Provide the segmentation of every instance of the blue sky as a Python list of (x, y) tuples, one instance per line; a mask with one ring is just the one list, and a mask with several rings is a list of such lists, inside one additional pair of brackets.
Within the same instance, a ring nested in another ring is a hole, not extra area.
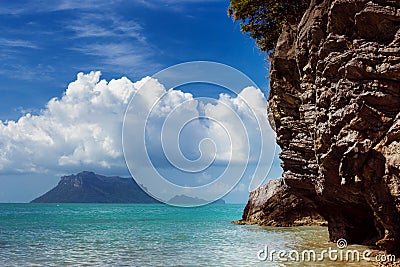
[[(266, 95), (268, 88), (266, 55), (258, 51), (253, 40), (242, 34), (238, 23), (234, 23), (227, 15), (228, 1), (198, 0), (188, 0), (122, 1), (0, 1), (0, 75), (2, 82), (0, 86), (0, 121), (17, 120), (28, 113), (40, 116), (52, 98), (60, 98), (64, 95), (69, 83), (75, 81), (79, 72), (101, 71), (101, 78), (106, 80), (119, 79), (124, 76), (133, 82), (137, 81), (146, 76), (150, 76), (169, 66), (188, 61), (203, 60), (220, 62), (231, 66), (243, 72), (253, 80)], [(59, 174), (66, 174), (60, 169), (44, 168), (44, 172), (23, 170), (19, 171), (2, 171), (0, 162), (0, 202), (20, 202), (27, 201), (49, 189), (57, 183)], [(203, 96), (217, 98), (220, 91), (214, 87), (189, 86), (183, 89), (195, 96)], [(232, 202), (243, 202), (247, 197), (248, 192), (243, 192), (231, 197)], [(275, 161), (271, 176), (280, 176), (279, 162)], [(93, 171), (108, 172), (102, 169), (94, 167)], [(78, 171), (78, 166), (64, 171)], [(5, 146), (8, 140), (1, 140)], [(27, 188), (23, 193), (19, 188)]]

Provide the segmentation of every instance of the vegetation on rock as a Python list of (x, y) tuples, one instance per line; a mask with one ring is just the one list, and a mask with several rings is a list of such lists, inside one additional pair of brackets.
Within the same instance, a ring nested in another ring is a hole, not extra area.
[(271, 52), (274, 48), (285, 23), (296, 24), (300, 21), (309, 4), (310, 0), (231, 0), (228, 11), (228, 15), (232, 17), (236, 21), (241, 20), (241, 31), (248, 34), (255, 39), (258, 46), (262, 51)]

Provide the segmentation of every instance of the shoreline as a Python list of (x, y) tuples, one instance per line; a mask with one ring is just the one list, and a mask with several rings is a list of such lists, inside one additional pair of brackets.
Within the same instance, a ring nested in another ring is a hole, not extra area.
[(321, 220), (320, 218), (315, 219), (310, 216), (307, 216), (300, 219), (292, 221), (293, 222), (278, 222), (273, 220), (269, 221), (264, 221), (260, 220), (256, 221), (252, 220), (243, 220), (243, 219), (230, 222), (233, 224), (242, 225), (256, 225), (263, 226), (284, 227), (288, 227), (309, 226), (318, 226), (327, 227), (329, 223), (325, 220)]

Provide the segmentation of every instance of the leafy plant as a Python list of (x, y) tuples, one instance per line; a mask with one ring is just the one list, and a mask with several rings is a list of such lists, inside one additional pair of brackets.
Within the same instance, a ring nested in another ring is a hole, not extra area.
[(270, 52), (274, 49), (280, 34), (285, 23), (295, 24), (299, 22), (309, 4), (310, 0), (231, 0), (228, 11), (228, 15), (232, 17), (235, 21), (240, 19), (242, 32), (247, 33), (253, 38), (255, 39), (258, 46), (262, 51)]

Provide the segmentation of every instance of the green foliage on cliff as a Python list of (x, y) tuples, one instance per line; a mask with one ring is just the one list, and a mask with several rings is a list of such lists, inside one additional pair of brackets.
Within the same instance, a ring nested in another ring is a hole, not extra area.
[(249, 33), (251, 37), (255, 39), (257, 44), (262, 51), (266, 51), (268, 52), (274, 49), (279, 36), (285, 23), (298, 23), (303, 15), (309, 4), (310, 0), (231, 0), (227, 15), (231, 16), (235, 20), (241, 20), (241, 32)]

